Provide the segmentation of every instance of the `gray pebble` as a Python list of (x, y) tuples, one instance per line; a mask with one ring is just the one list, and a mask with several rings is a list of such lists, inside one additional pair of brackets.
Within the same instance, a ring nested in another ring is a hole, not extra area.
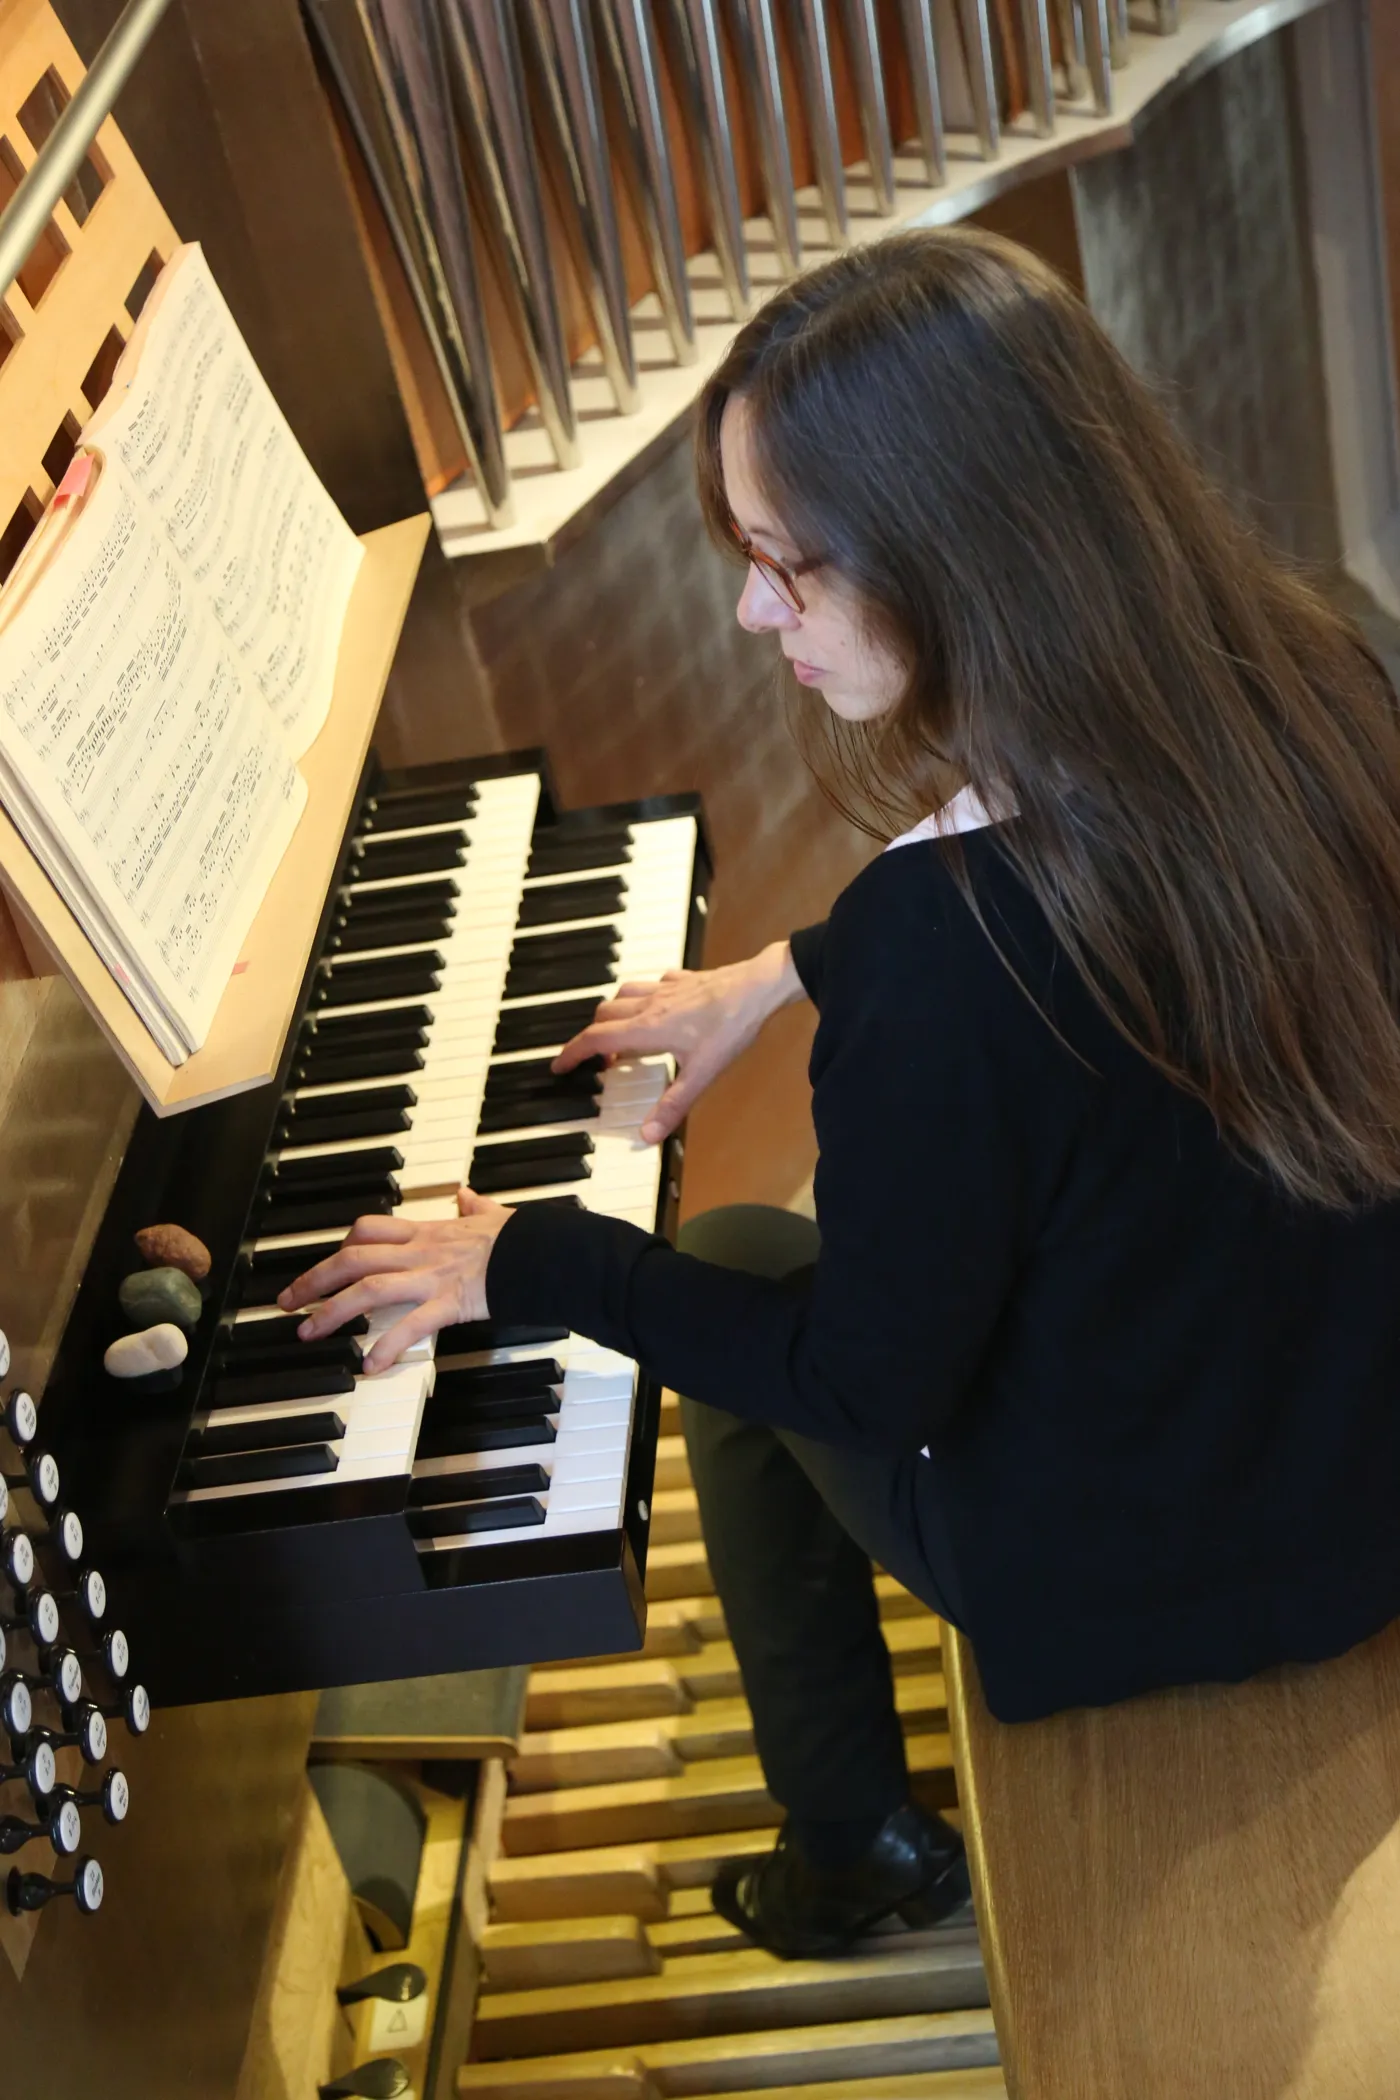
[(178, 1268), (167, 1266), (131, 1274), (123, 1280), (118, 1293), (121, 1309), (128, 1319), (142, 1326), (168, 1322), (190, 1330), (198, 1323), (202, 1308), (201, 1294), (196, 1284)]

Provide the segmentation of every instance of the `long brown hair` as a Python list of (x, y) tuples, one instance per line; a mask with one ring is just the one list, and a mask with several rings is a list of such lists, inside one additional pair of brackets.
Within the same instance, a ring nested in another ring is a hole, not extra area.
[(1209, 1107), (1226, 1139), (1254, 1156), (1294, 1195), (1337, 1207), (1400, 1191), (1400, 715), (1386, 675), (1354, 626), (1258, 540), (1203, 477), (1159, 405), (1067, 287), (1033, 256), (994, 236), (963, 229), (893, 236), (799, 277), (742, 329), (702, 398), (698, 438), (701, 495), (714, 536), (733, 550), (718, 447), (728, 397), (745, 397), (757, 475), (786, 532), (853, 584), (870, 624), (909, 667), (906, 693), (886, 717), (831, 729), (821, 777), (840, 805), (886, 835), (918, 805), (941, 761), (1020, 813), (998, 836), (1100, 1005), (1144, 1056)]

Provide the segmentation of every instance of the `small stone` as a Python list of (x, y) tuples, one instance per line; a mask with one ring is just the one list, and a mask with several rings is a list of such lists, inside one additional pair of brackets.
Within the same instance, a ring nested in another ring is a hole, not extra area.
[(176, 1367), (184, 1361), (188, 1353), (188, 1342), (180, 1328), (169, 1323), (160, 1323), (141, 1331), (123, 1336), (109, 1346), (103, 1357), (104, 1369), (116, 1378), (133, 1378)]
[(128, 1319), (142, 1327), (168, 1322), (190, 1330), (198, 1323), (202, 1310), (202, 1299), (198, 1287), (182, 1269), (171, 1266), (133, 1272), (123, 1280), (118, 1293), (121, 1309)]
[(171, 1266), (181, 1271), (197, 1283), (208, 1275), (211, 1265), (211, 1257), (208, 1249), (196, 1236), (176, 1224), (157, 1224), (140, 1230), (135, 1235), (135, 1243), (143, 1259), (151, 1267)]

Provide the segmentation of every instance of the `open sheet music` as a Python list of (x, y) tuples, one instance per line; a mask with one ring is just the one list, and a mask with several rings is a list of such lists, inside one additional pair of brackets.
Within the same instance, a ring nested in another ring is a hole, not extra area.
[(102, 405), (81, 440), (125, 478), (158, 519), (286, 733), (296, 757), (313, 743), (329, 711), (339, 637), (362, 549), (312, 470), (245, 345), (197, 245), (181, 246), (159, 279)]
[(0, 595), (0, 801), (166, 1056), (177, 1064), (204, 1042), (250, 926), (307, 800), (296, 762), (326, 722), (339, 638), (361, 548), (310, 468), (253, 363), (197, 248), (182, 248), (167, 267), (54, 501)]

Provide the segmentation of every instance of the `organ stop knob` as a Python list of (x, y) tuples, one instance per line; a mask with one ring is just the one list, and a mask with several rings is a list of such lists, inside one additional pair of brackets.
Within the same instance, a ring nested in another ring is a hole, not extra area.
[(57, 1641), (60, 1630), (59, 1606), (55, 1597), (48, 1589), (35, 1589), (22, 1593), (17, 1599), (18, 1613), (0, 1614), (0, 1627), (4, 1632), (28, 1634), (41, 1646), (50, 1646)]
[(25, 1589), (34, 1580), (35, 1560), (33, 1544), (27, 1533), (17, 1529), (7, 1529), (0, 1533), (0, 1569), (15, 1590)]
[(126, 1819), (130, 1804), (129, 1783), (120, 1768), (113, 1767), (104, 1775), (101, 1785), (95, 1789), (78, 1790), (66, 1785), (56, 1786), (53, 1791), (55, 1801), (70, 1803), (77, 1809), (87, 1806), (98, 1807), (109, 1824), (118, 1825)]
[(100, 1765), (106, 1757), (108, 1742), (106, 1719), (95, 1706), (84, 1703), (66, 1713), (65, 1717), (71, 1724), (65, 1732), (59, 1733), (47, 1728), (32, 1728), (26, 1732), (23, 1747), (17, 1746), (17, 1754), (44, 1740), (55, 1750), (66, 1747), (77, 1747), (88, 1765)]
[(46, 1740), (34, 1744), (18, 1762), (0, 1766), (0, 1783), (16, 1780), (24, 1781), (33, 1797), (38, 1800), (52, 1794), (56, 1784), (57, 1771), (54, 1751)]
[(409, 2090), (409, 2074), (402, 2062), (394, 2058), (378, 2058), (364, 2063), (340, 2078), (320, 2086), (318, 2090), (322, 2100), (378, 2100), (395, 2100)]
[(22, 1449), (33, 1442), (38, 1432), (38, 1411), (33, 1397), (22, 1388), (17, 1388), (4, 1404), (3, 1413), (4, 1424), (15, 1444)]
[(14, 1853), (36, 1839), (48, 1839), (54, 1851), (61, 1856), (70, 1856), (78, 1851), (82, 1837), (80, 1812), (75, 1802), (54, 1800), (44, 1805), (42, 1823), (31, 1824), (15, 1816), (0, 1816), (0, 1854)]
[(150, 1728), (151, 1712), (149, 1696), (144, 1685), (138, 1683), (124, 1691), (118, 1700), (106, 1703), (85, 1701), (64, 1715), (72, 1723), (76, 1716), (95, 1714), (105, 1719), (122, 1719), (132, 1735), (144, 1735)]
[(410, 1963), (396, 1963), (369, 1974), (337, 1989), (337, 2002), (344, 2007), (371, 1999), (380, 1999), (395, 2003), (409, 2003), (426, 1992), (428, 1981), (427, 1974), (420, 1966)]
[(60, 1475), (56, 1459), (48, 1451), (31, 1447), (23, 1452), (24, 1470), (19, 1473), (6, 1473), (1, 1476), (8, 1488), (27, 1489), (45, 1511), (56, 1510), (60, 1494)]
[(7, 1905), (13, 1916), (40, 1909), (56, 1897), (72, 1896), (81, 1912), (92, 1915), (101, 1907), (104, 1889), (102, 1869), (96, 1859), (89, 1856), (77, 1860), (73, 1880), (69, 1882), (57, 1882), (42, 1874), (24, 1872), (17, 1868), (11, 1870), (6, 1885)]

